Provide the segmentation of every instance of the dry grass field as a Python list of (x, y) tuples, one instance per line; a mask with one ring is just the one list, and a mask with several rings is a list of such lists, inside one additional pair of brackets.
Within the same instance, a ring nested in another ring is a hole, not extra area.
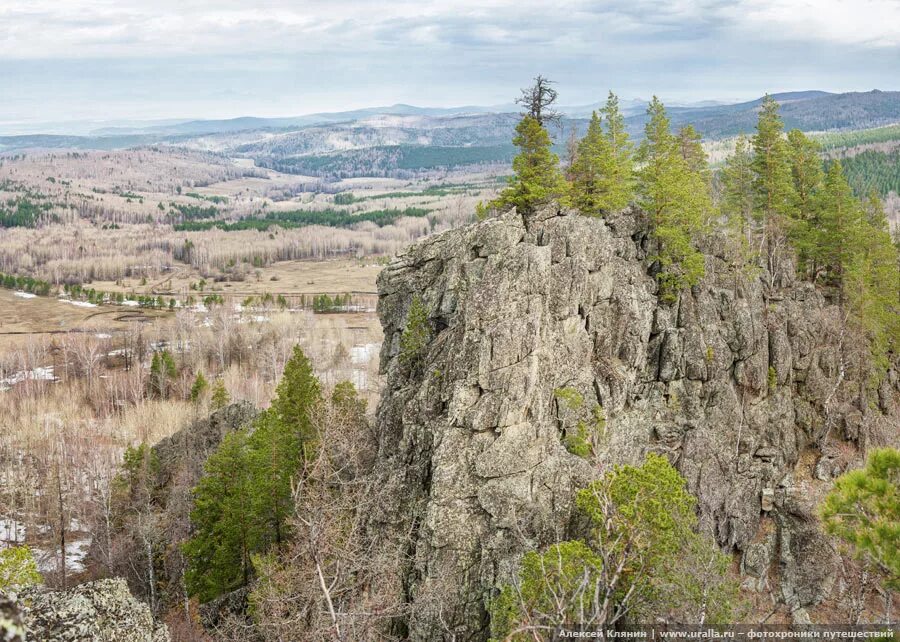
[(172, 319), (171, 313), (154, 310), (139, 310), (125, 306), (109, 306), (85, 307), (52, 297), (26, 297), (9, 290), (0, 289), (0, 353), (17, 349), (31, 338), (43, 335), (59, 335), (67, 333), (91, 333), (101, 335), (118, 333), (126, 330), (135, 323), (164, 324)]
[[(374, 295), (376, 291), (375, 281), (384, 263), (368, 259), (336, 259), (328, 261), (283, 261), (250, 270), (246, 278), (241, 281), (205, 282), (204, 292), (217, 293), (238, 298), (268, 294), (289, 297), (303, 295), (353, 293)], [(134, 278), (115, 281), (92, 281), (91, 286), (99, 290), (126, 293), (187, 296), (196, 293), (196, 288), (205, 275), (191, 266), (179, 266), (152, 280)]]

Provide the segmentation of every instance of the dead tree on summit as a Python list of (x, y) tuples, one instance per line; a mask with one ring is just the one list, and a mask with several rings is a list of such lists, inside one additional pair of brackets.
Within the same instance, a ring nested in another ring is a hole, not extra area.
[(534, 80), (534, 85), (521, 90), (522, 96), (516, 100), (516, 104), (522, 105), (526, 110), (524, 115), (530, 116), (543, 126), (550, 122), (559, 126), (561, 119), (561, 114), (550, 107), (557, 101), (558, 92), (550, 86), (555, 82), (539, 75)]

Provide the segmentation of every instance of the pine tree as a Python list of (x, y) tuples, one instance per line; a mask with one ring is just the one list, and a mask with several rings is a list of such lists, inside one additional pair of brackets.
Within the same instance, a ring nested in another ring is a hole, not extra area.
[(317, 406), (321, 400), (320, 386), (309, 361), (298, 344), (293, 349), (292, 355), (286, 364), (282, 378), (276, 389), (276, 395), (271, 405), (272, 410), (279, 421), (296, 435), (300, 442), (305, 457), (311, 457), (315, 446), (316, 432), (313, 421), (313, 416)]
[(633, 200), (635, 187), (632, 153), (633, 154), (632, 144), (626, 131), (624, 116), (620, 113), (618, 97), (610, 90), (606, 105), (600, 110), (602, 119), (606, 124), (605, 136), (608, 142), (609, 162), (603, 169), (603, 175), (607, 178), (606, 195), (606, 209), (610, 211), (617, 211), (625, 207)]
[(821, 197), (824, 175), (821, 159), (819, 157), (820, 145), (795, 128), (789, 132), (787, 137), (793, 187), (793, 199), (790, 219), (788, 223), (788, 232), (798, 255), (798, 269), (801, 274), (815, 273), (815, 265), (809, 265), (811, 256), (815, 253), (815, 246), (820, 220), (822, 202)]
[(261, 546), (283, 543), (286, 536), (286, 523), (293, 511), (292, 484), (300, 475), (303, 447), (299, 433), (286, 423), (271, 409), (262, 413), (254, 423), (254, 430), (248, 441), (248, 464), (251, 471), (254, 520), (261, 525)]
[(754, 153), (752, 164), (755, 176), (754, 184), (756, 196), (756, 217), (763, 227), (761, 246), (766, 247), (770, 265), (773, 260), (777, 240), (783, 233), (786, 219), (790, 218), (794, 199), (791, 172), (787, 144), (783, 137), (784, 127), (779, 113), (779, 104), (767, 94), (761, 105), (756, 132), (752, 140)]
[(510, 180), (509, 185), (498, 198), (488, 204), (488, 208), (503, 210), (515, 207), (522, 211), (529, 211), (552, 201), (564, 201), (567, 193), (566, 183), (559, 169), (559, 159), (551, 150), (551, 140), (548, 132), (536, 118), (526, 114), (517, 126), (513, 144), (521, 150), (513, 161), (514, 176)]
[(889, 447), (873, 451), (864, 469), (853, 470), (837, 479), (833, 489), (826, 498), (821, 508), (822, 519), (828, 532), (839, 537), (852, 546), (858, 555), (876, 566), (886, 577), (886, 587), (890, 589), (900, 589), (900, 452)]
[(400, 338), (400, 361), (405, 364), (415, 366), (426, 348), (432, 337), (431, 329), (426, 308), (420, 296), (416, 295), (412, 300), (407, 314), (406, 325)]
[(878, 375), (887, 371), (889, 364), (888, 354), (900, 352), (900, 303), (898, 299), (898, 284), (900, 280), (899, 257), (898, 249), (891, 238), (887, 221), (881, 201), (874, 193), (864, 204), (861, 238), (865, 241), (862, 248), (848, 267), (845, 277), (845, 288), (847, 304), (857, 322), (869, 341), (871, 353)]
[(709, 179), (709, 169), (706, 154), (702, 146), (702, 138), (699, 132), (691, 125), (686, 125), (679, 129), (677, 136), (678, 147), (680, 155), (691, 171)]
[(572, 178), (572, 203), (582, 214), (598, 216), (607, 208), (606, 195), (609, 183), (609, 177), (604, 175), (604, 171), (608, 171), (611, 157), (607, 141), (603, 135), (599, 115), (594, 110), (586, 134), (579, 142), (574, 162), (569, 171)]
[(192, 385), (190, 392), (190, 398), (192, 402), (196, 403), (202, 400), (206, 393), (209, 387), (208, 383), (202, 372), (198, 372)]
[(155, 351), (151, 361), (150, 376), (150, 385), (151, 391), (163, 399), (168, 397), (170, 385), (173, 380), (177, 378), (178, 370), (173, 357), (168, 350)]
[(660, 266), (658, 277), (662, 298), (674, 302), (680, 289), (696, 284), (705, 272), (705, 257), (694, 245), (694, 238), (703, 231), (711, 206), (708, 185), (702, 175), (692, 170), (680, 153), (677, 140), (670, 132), (669, 121), (662, 103), (655, 96), (647, 109), (649, 120), (645, 128), (645, 137), (640, 146), (637, 159), (643, 165), (638, 174), (640, 203), (650, 217), (652, 232), (658, 245), (656, 259)]
[(855, 197), (844, 175), (839, 161), (833, 161), (828, 168), (824, 184), (822, 212), (812, 257), (823, 269), (825, 282), (837, 288), (840, 302), (844, 301), (844, 277), (849, 266), (861, 249), (864, 219), (861, 205)]
[(230, 396), (225, 386), (224, 380), (220, 377), (216, 379), (216, 380), (213, 386), (210, 405), (211, 410), (217, 410), (227, 406), (230, 402)]
[(734, 153), (726, 159), (722, 175), (723, 182), (722, 209), (728, 223), (729, 228), (735, 232), (742, 241), (745, 252), (749, 250), (751, 239), (752, 222), (754, 200), (752, 162), (752, 157), (746, 137), (740, 136), (736, 141)]
[(194, 507), (191, 513), (191, 521), (195, 529), (195, 535), (182, 546), (188, 562), (185, 580), (189, 594), (198, 596), (201, 602), (206, 602), (222, 594), (246, 585), (252, 576), (251, 554), (258, 549), (261, 536), (259, 526), (254, 519), (253, 508), (252, 478), (250, 472), (246, 430), (242, 429), (227, 434), (217, 449), (205, 462), (203, 475), (193, 493)]

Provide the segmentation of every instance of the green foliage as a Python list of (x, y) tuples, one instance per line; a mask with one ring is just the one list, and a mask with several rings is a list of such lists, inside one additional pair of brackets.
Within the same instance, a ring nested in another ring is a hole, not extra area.
[(829, 165), (824, 184), (822, 213), (818, 219), (814, 235), (815, 245), (811, 255), (818, 266), (824, 280), (838, 289), (843, 299), (844, 292), (844, 278), (850, 265), (858, 255), (866, 241), (862, 236), (864, 229), (864, 218), (861, 205), (854, 196), (838, 161), (834, 161)]
[(603, 212), (615, 211), (624, 208), (634, 195), (631, 154), (631, 144), (625, 131), (625, 122), (620, 113), (618, 99), (611, 91), (608, 100), (602, 112), (607, 120), (607, 133), (603, 132), (598, 112), (593, 113), (586, 135), (578, 144), (574, 160), (569, 168), (569, 176), (572, 182), (572, 203), (583, 215), (598, 216)]
[[(244, 429), (230, 433), (206, 463), (203, 476), (194, 491), (194, 508), (191, 518), (195, 528), (194, 535), (183, 547), (189, 563), (186, 578), (189, 592), (206, 601), (246, 583), (253, 574), (252, 558), (282, 544), (289, 535), (288, 521), (293, 509), (293, 490), (296, 482), (305, 475), (305, 465), (314, 453), (317, 435), (314, 415), (321, 401), (320, 386), (304, 353), (297, 345), (287, 363), (271, 406), (256, 419), (251, 431)], [(352, 387), (342, 386), (335, 393), (338, 400), (347, 404), (353, 403), (355, 392)]]
[(365, 399), (361, 398), (353, 383), (349, 381), (343, 381), (336, 384), (332, 392), (331, 402), (333, 407), (343, 412), (361, 416), (365, 415), (367, 403)]
[(798, 254), (798, 269), (801, 274), (815, 269), (815, 256), (818, 249), (817, 244), (823, 204), (823, 188), (824, 174), (819, 153), (820, 148), (816, 142), (808, 138), (798, 130), (791, 130), (788, 134), (788, 149), (793, 188), (792, 197), (792, 209), (787, 231)]
[(202, 372), (198, 372), (192, 385), (190, 392), (190, 400), (196, 403), (200, 401), (204, 398), (209, 387), (208, 382)]
[(755, 202), (755, 210), (757, 219), (762, 222), (766, 231), (770, 236), (783, 225), (786, 218), (790, 216), (794, 197), (788, 146), (784, 136), (784, 125), (779, 113), (779, 104), (767, 94), (761, 105), (757, 126), (757, 131), (752, 140), (754, 154), (752, 164), (755, 176), (754, 185), (756, 197)]
[(617, 211), (626, 206), (633, 196), (633, 173), (630, 142), (625, 131), (624, 120), (618, 109), (618, 98), (611, 92), (607, 103), (602, 112), (607, 122), (607, 133), (603, 132), (600, 117), (597, 112), (593, 113), (585, 137), (578, 143), (574, 160), (568, 171), (572, 184), (572, 203), (581, 213), (596, 216), (605, 211)]
[(0, 202), (0, 228), (21, 227), (27, 227), (32, 228), (37, 227), (45, 223), (58, 221), (58, 217), (50, 213), (53, 207), (52, 202), (39, 202), (28, 196), (21, 196), (8, 199), (4, 202)]
[(18, 290), (42, 296), (48, 296), (53, 288), (49, 282), (44, 281), (27, 276), (19, 276), (8, 274), (0, 273), (0, 287), (7, 289)]
[(597, 447), (606, 435), (606, 422), (605, 413), (602, 406), (596, 404), (592, 411), (590, 419), (578, 421), (573, 429), (566, 432), (563, 442), (568, 452), (583, 458), (588, 458), (595, 454)]
[(345, 311), (351, 303), (351, 296), (349, 292), (342, 295), (338, 294), (333, 297), (327, 294), (322, 294), (314, 296), (312, 302), (312, 308), (315, 313), (332, 313)]
[(400, 361), (406, 364), (413, 365), (419, 360), (432, 337), (432, 331), (428, 320), (427, 311), (421, 297), (417, 295), (412, 299), (407, 316), (406, 325), (400, 338)]
[(4, 548), (0, 551), (0, 590), (15, 589), (42, 583), (43, 579), (38, 570), (36, 561), (30, 548), (24, 545)]
[(244, 428), (227, 434), (217, 449), (205, 462), (203, 475), (193, 493), (193, 509), (190, 516), (196, 534), (182, 546), (189, 563), (184, 577), (188, 592), (204, 602), (247, 584), (252, 574), (250, 554), (258, 548), (261, 535), (258, 525), (253, 522), (251, 509), (253, 501), (247, 444), (248, 434)]
[(178, 369), (172, 354), (167, 350), (163, 350), (154, 352), (151, 362), (149, 386), (152, 393), (162, 398), (167, 398), (169, 394), (172, 382), (178, 377)]
[[(595, 446), (604, 435), (606, 425), (605, 416), (602, 406), (597, 405), (593, 408), (590, 419), (580, 418), (574, 425), (567, 428), (563, 436), (563, 444), (569, 452), (583, 458), (589, 458), (594, 452)], [(556, 388), (553, 394), (559, 401), (560, 405), (571, 411), (580, 411), (584, 405), (584, 397), (575, 389), (570, 387)]]
[(221, 378), (217, 378), (213, 386), (210, 405), (211, 410), (217, 410), (227, 406), (230, 402), (230, 396), (225, 386), (224, 380)]
[[(217, 217), (221, 214), (221, 210), (214, 206), (203, 207), (198, 205), (177, 203), (170, 203), (171, 210), (169, 216), (182, 222), (198, 220), (213, 219)], [(192, 194), (187, 195), (192, 197)]]
[(591, 118), (586, 135), (578, 144), (575, 158), (568, 171), (572, 182), (572, 204), (583, 214), (597, 216), (601, 215), (604, 209), (605, 184), (609, 182), (603, 171), (603, 164), (610, 158), (610, 154), (607, 143), (602, 131), (600, 118), (595, 110)]
[(856, 322), (869, 341), (872, 356), (877, 369), (882, 373), (887, 371), (889, 364), (889, 355), (900, 353), (900, 307), (898, 303), (897, 286), (900, 282), (900, 258), (897, 247), (891, 238), (881, 202), (876, 196), (872, 196), (865, 205), (861, 236), (866, 242), (847, 268), (844, 281), (846, 303)]
[(254, 521), (259, 528), (258, 546), (264, 549), (268, 546), (282, 544), (287, 534), (286, 524), (293, 508), (292, 495), (292, 483), (298, 476), (303, 455), (305, 442), (295, 425), (283, 420), (273, 409), (262, 413), (255, 423), (255, 428), (248, 441), (248, 464), (251, 477), (252, 504), (250, 508)]
[(867, 150), (855, 155), (844, 158), (841, 161), (849, 181), (856, 194), (862, 197), (873, 191), (884, 197), (891, 192), (900, 193), (900, 148), (887, 152), (872, 150)]
[(513, 207), (523, 211), (528, 211), (552, 201), (564, 202), (566, 198), (567, 187), (559, 168), (559, 159), (551, 150), (551, 140), (548, 132), (536, 118), (525, 115), (516, 127), (516, 135), (513, 140), (514, 145), (521, 150), (513, 160), (514, 175), (510, 180), (508, 186), (497, 199), (489, 203), (488, 207), (499, 210), (504, 210)]
[(350, 205), (356, 202), (356, 198), (352, 192), (340, 192), (342, 193), (334, 194), (333, 201), (335, 205)]
[(312, 154), (278, 159), (258, 158), (256, 164), (282, 172), (310, 176), (345, 178), (357, 176), (378, 177), (405, 176), (406, 172), (426, 169), (447, 168), (477, 164), (492, 164), (509, 163), (515, 155), (515, 148), (508, 143), (472, 145), (467, 142), (461, 146), (438, 145), (386, 145), (322, 154)]
[[(517, 585), (505, 585), (491, 604), (491, 628), (492, 640), (533, 640), (531, 633), (523, 631), (510, 637), (522, 624), (526, 613), (553, 613), (560, 619), (559, 626), (570, 625), (572, 629), (577, 628), (581, 614), (594, 610), (596, 600), (600, 597), (594, 590), (601, 581), (603, 562), (584, 542), (575, 540), (555, 544), (542, 553), (531, 551), (524, 555), (520, 564)], [(562, 613), (559, 613), (559, 596), (566, 596)]]
[(558, 388), (553, 391), (554, 397), (562, 401), (569, 409), (576, 410), (582, 407), (584, 400), (583, 396), (575, 389), (570, 387), (564, 387), (562, 388)]
[(279, 227), (287, 229), (299, 228), (314, 225), (320, 225), (332, 227), (350, 227), (363, 222), (371, 222), (381, 227), (395, 223), (401, 217), (423, 218), (433, 211), (425, 208), (412, 207), (403, 209), (387, 209), (356, 213), (333, 209), (269, 212), (264, 215), (249, 216), (233, 222), (219, 220), (187, 221), (173, 225), (175, 231), (204, 231), (216, 228), (226, 231), (236, 231), (249, 230), (266, 231), (273, 227)]
[(656, 259), (660, 267), (658, 277), (662, 298), (674, 302), (680, 289), (697, 284), (705, 271), (704, 255), (694, 246), (694, 241), (704, 229), (711, 207), (708, 182), (699, 168), (698, 158), (683, 158), (678, 139), (671, 134), (664, 106), (655, 96), (648, 109), (649, 120), (637, 157), (642, 166), (638, 173), (640, 204), (650, 216), (653, 234), (658, 246)]
[(837, 479), (834, 487), (821, 506), (821, 515), (827, 532), (840, 538), (851, 546), (858, 555), (880, 569), (886, 576), (885, 585), (891, 589), (900, 588), (900, 452), (890, 447), (872, 451), (865, 468), (851, 471)]
[(304, 454), (308, 457), (312, 454), (316, 439), (312, 418), (312, 413), (321, 400), (320, 384), (313, 371), (311, 364), (299, 345), (295, 345), (292, 355), (286, 364), (282, 378), (277, 387), (271, 406), (271, 410), (286, 429), (294, 433), (302, 445)]
[(859, 129), (848, 131), (840, 131), (823, 133), (815, 136), (816, 141), (825, 149), (847, 148), (862, 145), (900, 140), (900, 124), (867, 129)]
[(699, 132), (691, 125), (687, 125), (680, 128), (676, 136), (676, 140), (679, 154), (691, 172), (701, 175), (705, 180), (709, 181), (709, 169), (705, 151), (702, 146), (702, 138)]
[[(515, 581), (503, 587), (490, 606), (492, 639), (532, 640), (534, 631), (552, 632), (562, 629), (603, 629), (625, 615), (632, 621), (650, 621), (660, 617), (672, 622), (722, 624), (733, 620), (736, 606), (737, 586), (727, 578), (729, 560), (708, 538), (697, 533), (696, 500), (685, 488), (685, 481), (662, 455), (649, 454), (641, 466), (619, 466), (576, 494), (576, 505), (590, 524), (585, 538), (556, 544), (543, 553), (529, 552), (523, 558)], [(604, 610), (599, 607), (608, 597), (611, 601)]]
[(606, 189), (606, 209), (613, 211), (620, 210), (626, 206), (633, 200), (635, 191), (635, 183), (633, 165), (633, 146), (627, 133), (624, 118), (619, 109), (618, 97), (610, 90), (605, 106), (600, 110), (601, 116), (606, 124), (605, 134), (610, 155), (608, 164), (604, 169), (608, 182)]

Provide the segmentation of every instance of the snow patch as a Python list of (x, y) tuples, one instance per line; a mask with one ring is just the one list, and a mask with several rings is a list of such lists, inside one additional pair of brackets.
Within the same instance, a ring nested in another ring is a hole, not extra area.
[(381, 345), (380, 343), (368, 343), (353, 346), (350, 350), (350, 355), (351, 363), (358, 365), (363, 365), (369, 363), (379, 352)]

